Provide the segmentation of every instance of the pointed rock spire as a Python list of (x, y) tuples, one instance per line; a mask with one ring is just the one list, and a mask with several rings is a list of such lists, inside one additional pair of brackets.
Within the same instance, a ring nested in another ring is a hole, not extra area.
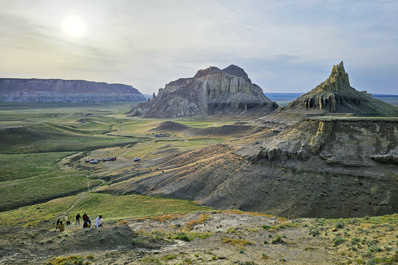
[(338, 65), (334, 65), (332, 69), (332, 71), (329, 77), (329, 78), (319, 85), (316, 89), (317, 92), (325, 92), (340, 91), (350, 89), (350, 84), (348, 75), (345, 71), (343, 61), (341, 61)]

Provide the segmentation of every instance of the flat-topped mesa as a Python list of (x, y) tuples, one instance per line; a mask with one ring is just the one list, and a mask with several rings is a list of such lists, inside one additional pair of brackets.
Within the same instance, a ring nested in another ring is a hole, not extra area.
[(194, 77), (190, 78), (181, 78), (166, 84), (165, 89), (160, 89), (157, 95), (151, 100), (133, 107), (129, 114), (133, 116), (138, 116), (152, 118), (167, 118), (186, 117), (199, 115), (220, 114), (226, 115), (245, 114), (266, 114), (277, 108), (277, 104), (266, 97), (260, 87), (252, 83), (243, 69), (233, 64), (222, 70), (216, 67), (210, 67), (206, 69), (198, 71)]
[(350, 86), (349, 77), (344, 68), (343, 62), (341, 62), (337, 65), (334, 65), (330, 76), (322, 83), (310, 91), (289, 104), (284, 111), (289, 112), (293, 112), (303, 114), (316, 114), (339, 113), (347, 113), (364, 116), (394, 116), (398, 115), (397, 111), (393, 106), (375, 98), (365, 92), (360, 92)]
[(129, 85), (117, 84), (109, 84), (101, 82), (95, 82), (80, 80), (45, 79), (27, 79), (5, 78), (0, 78), (0, 101), (15, 102), (110, 102), (123, 101), (134, 102), (145, 101), (145, 97), (136, 89)]

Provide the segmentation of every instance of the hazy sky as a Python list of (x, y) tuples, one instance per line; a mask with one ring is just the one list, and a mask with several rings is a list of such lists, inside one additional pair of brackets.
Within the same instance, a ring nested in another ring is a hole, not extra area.
[[(192, 77), (197, 70), (213, 66), (223, 68), (233, 63), (245, 69), (252, 81), (260, 85), (265, 92), (304, 92), (313, 88), (328, 77), (333, 65), (343, 60), (353, 88), (374, 93), (398, 94), (398, 0), (327, 1), (315, 0), (270, 1), (220, 0), (145, 0), (140, 1), (106, 0), (0, 0), (0, 77), (79, 79), (130, 84), (144, 93), (152, 93), (167, 83), (180, 77)], [(78, 22), (66, 25), (65, 18), (73, 16)]]

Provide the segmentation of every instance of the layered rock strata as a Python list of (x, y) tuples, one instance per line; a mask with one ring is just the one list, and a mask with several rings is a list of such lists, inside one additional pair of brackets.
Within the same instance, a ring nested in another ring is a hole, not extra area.
[(101, 102), (124, 101), (134, 102), (145, 101), (145, 97), (136, 89), (129, 85), (117, 84), (110, 84), (98, 82), (94, 82), (79, 80), (43, 79), (18, 79), (0, 78), (0, 101), (15, 102)]
[(210, 67), (206, 69), (198, 71), (194, 77), (190, 78), (182, 78), (167, 84), (164, 89), (160, 89), (157, 95), (151, 100), (147, 102), (139, 104), (130, 111), (130, 115), (151, 118), (171, 118), (184, 117), (213, 114), (229, 114), (256, 113), (266, 114), (277, 108), (277, 104), (268, 99), (264, 94), (261, 88), (251, 82), (244, 70), (234, 65), (230, 66), (222, 70), (216, 67)]
[(353, 119), (322, 120), (318, 119), (309, 119), (281, 132), (272, 134), (272, 128), (265, 131), (270, 137), (242, 148), (224, 145), (216, 145), (164, 159), (160, 164), (156, 165), (157, 171), (135, 177), (105, 188), (101, 191), (117, 194), (125, 194), (134, 193), (194, 200), (202, 204), (223, 209), (236, 208), (249, 211), (260, 211), (288, 217), (326, 217), (330, 218), (367, 216), (390, 214), (398, 211), (398, 167), (397, 163), (398, 139), (398, 120)]

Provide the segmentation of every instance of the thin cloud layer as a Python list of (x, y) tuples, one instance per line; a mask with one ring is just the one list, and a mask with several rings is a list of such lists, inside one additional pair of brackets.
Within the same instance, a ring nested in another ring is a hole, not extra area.
[[(3, 77), (84, 79), (89, 80), (131, 84), (144, 93), (152, 93), (169, 81), (182, 77), (193, 76), (197, 70), (212, 65), (223, 68), (232, 63), (244, 68), (254, 82), (258, 84), (267, 92), (303, 92), (311, 89), (324, 80), (330, 72), (332, 65), (344, 60), (352, 85), (358, 89), (376, 93), (398, 94), (398, 17), (398, 3), (394, 1), (233, 1), (180, 1), (124, 1), (120, 0), (108, 1), (46, 1), (0, 0), (0, 48), (2, 56), (0, 71)], [(77, 39), (69, 39), (62, 30), (62, 19), (71, 15), (78, 17), (86, 23), (86, 34)]]

